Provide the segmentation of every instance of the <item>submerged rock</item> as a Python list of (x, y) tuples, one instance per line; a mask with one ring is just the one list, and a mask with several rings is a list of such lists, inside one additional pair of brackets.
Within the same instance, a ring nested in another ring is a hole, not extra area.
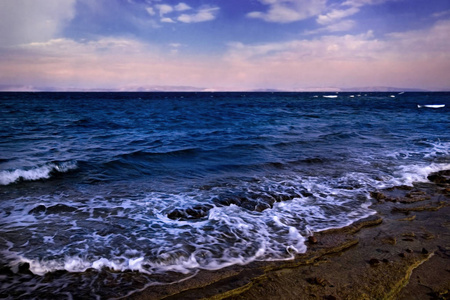
[(29, 211), (29, 214), (39, 214), (45, 212), (47, 209), (45, 205), (39, 205)]
[(33, 274), (30, 270), (30, 264), (26, 262), (27, 263), (20, 263), (18, 267), (18, 273), (23, 274), (29, 275), (33, 275)]
[(176, 209), (168, 213), (167, 217), (173, 220), (178, 220), (195, 219), (199, 219), (207, 216), (209, 212), (209, 210), (213, 208), (213, 205), (205, 204), (207, 205), (197, 205), (189, 208), (183, 209)]

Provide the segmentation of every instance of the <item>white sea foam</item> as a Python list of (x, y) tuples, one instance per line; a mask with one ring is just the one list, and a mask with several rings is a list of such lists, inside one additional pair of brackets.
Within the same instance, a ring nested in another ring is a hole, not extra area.
[(414, 164), (410, 165), (400, 166), (398, 170), (395, 174), (398, 175), (393, 180), (394, 185), (411, 185), (415, 182), (428, 182), (427, 176), (432, 173), (442, 170), (450, 169), (450, 163), (434, 163), (430, 165), (424, 165)]
[[(176, 280), (196, 273), (199, 269), (214, 270), (237, 264), (244, 265), (254, 261), (287, 260), (306, 251), (305, 238), (315, 232), (344, 226), (375, 213), (370, 207), (369, 191), (388, 185), (409, 184), (415, 181), (425, 181), (430, 173), (450, 167), (448, 163), (435, 163), (427, 165), (406, 164), (396, 167), (393, 172), (384, 174), (383, 181), (371, 174), (351, 172), (336, 176), (282, 176), (262, 177), (255, 181), (241, 181), (233, 185), (218, 186), (205, 190), (196, 190), (190, 193), (149, 193), (142, 197), (132, 198), (108, 198), (105, 191), (91, 199), (67, 201), (65, 196), (43, 196), (39, 200), (24, 198), (14, 201), (0, 203), (0, 218), (3, 222), (2, 230), (20, 230), (31, 238), (20, 247), (8, 241), (9, 249), (3, 252), (13, 270), (17, 273), (20, 263), (29, 262), (31, 272), (41, 275), (51, 271), (64, 270), (71, 272), (83, 272), (91, 268), (100, 270), (106, 268), (118, 271), (134, 270), (151, 276), (173, 272), (179, 274)], [(307, 196), (292, 197), (288, 200), (274, 203), (272, 207), (259, 212), (234, 205), (224, 206), (213, 205), (205, 217), (194, 220), (172, 220), (166, 215), (173, 209), (191, 207), (208, 203), (230, 189), (238, 190), (245, 195), (302, 194)], [(49, 213), (32, 213), (32, 209), (40, 205), (50, 208), (59, 204), (76, 209), (70, 212), (53, 210)], [(439, 155), (447, 150), (446, 144), (427, 148)], [(45, 248), (33, 247), (45, 241)]]
[(37, 180), (46, 179), (50, 178), (52, 172), (64, 173), (77, 168), (77, 162), (62, 162), (60, 163), (49, 163), (42, 166), (37, 167), (30, 169), (22, 169), (8, 170), (0, 171), (0, 185), (7, 185), (15, 182), (19, 180), (32, 181)]

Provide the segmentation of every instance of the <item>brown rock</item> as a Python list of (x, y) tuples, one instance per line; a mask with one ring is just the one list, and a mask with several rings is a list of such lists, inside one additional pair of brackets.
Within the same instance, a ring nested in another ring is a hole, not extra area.
[(325, 279), (318, 277), (311, 277), (313, 278), (308, 278), (307, 281), (308, 283), (323, 286), (321, 287), (325, 287), (327, 285), (327, 281)]
[(375, 258), (371, 258), (369, 261), (369, 263), (371, 266), (375, 266), (380, 264), (380, 261), (379, 260)]
[(382, 238), (381, 241), (386, 244), (388, 244), (395, 245), (396, 243), (397, 242), (395, 237), (389, 236), (388, 237)]
[(309, 236), (308, 238), (308, 242), (312, 244), (317, 244), (318, 242), (317, 238), (314, 236)]
[(372, 192), (371, 191), (370, 196), (378, 201), (383, 200), (387, 197), (382, 193), (380, 192)]

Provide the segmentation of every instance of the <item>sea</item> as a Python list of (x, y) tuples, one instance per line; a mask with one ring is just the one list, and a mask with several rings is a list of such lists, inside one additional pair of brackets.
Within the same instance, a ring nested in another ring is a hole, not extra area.
[(239, 92), (52, 92), (2, 92), (0, 96), (0, 297), (7, 299), (101, 299), (126, 297), (142, 289), (171, 284), (193, 277), (203, 270), (213, 270), (260, 261), (288, 260), (307, 250), (306, 238), (316, 232), (345, 226), (374, 214), (370, 192), (385, 188), (425, 181), (430, 173), (450, 168), (450, 92), (355, 92), (329, 93)]

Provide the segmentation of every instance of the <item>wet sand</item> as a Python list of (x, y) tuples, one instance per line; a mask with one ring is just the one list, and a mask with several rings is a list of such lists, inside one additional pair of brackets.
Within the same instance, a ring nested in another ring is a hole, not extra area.
[(401, 186), (385, 190), (372, 192), (373, 203), (372, 207), (378, 213), (342, 229), (320, 232), (309, 238), (307, 252), (297, 256), (294, 260), (279, 262), (257, 262), (242, 266), (235, 266), (216, 271), (201, 271), (193, 278), (171, 285), (150, 287), (127, 297), (131, 299), (332, 299), (450, 299), (450, 171), (442, 171), (429, 176), (430, 182), (416, 184), (412, 187)]

